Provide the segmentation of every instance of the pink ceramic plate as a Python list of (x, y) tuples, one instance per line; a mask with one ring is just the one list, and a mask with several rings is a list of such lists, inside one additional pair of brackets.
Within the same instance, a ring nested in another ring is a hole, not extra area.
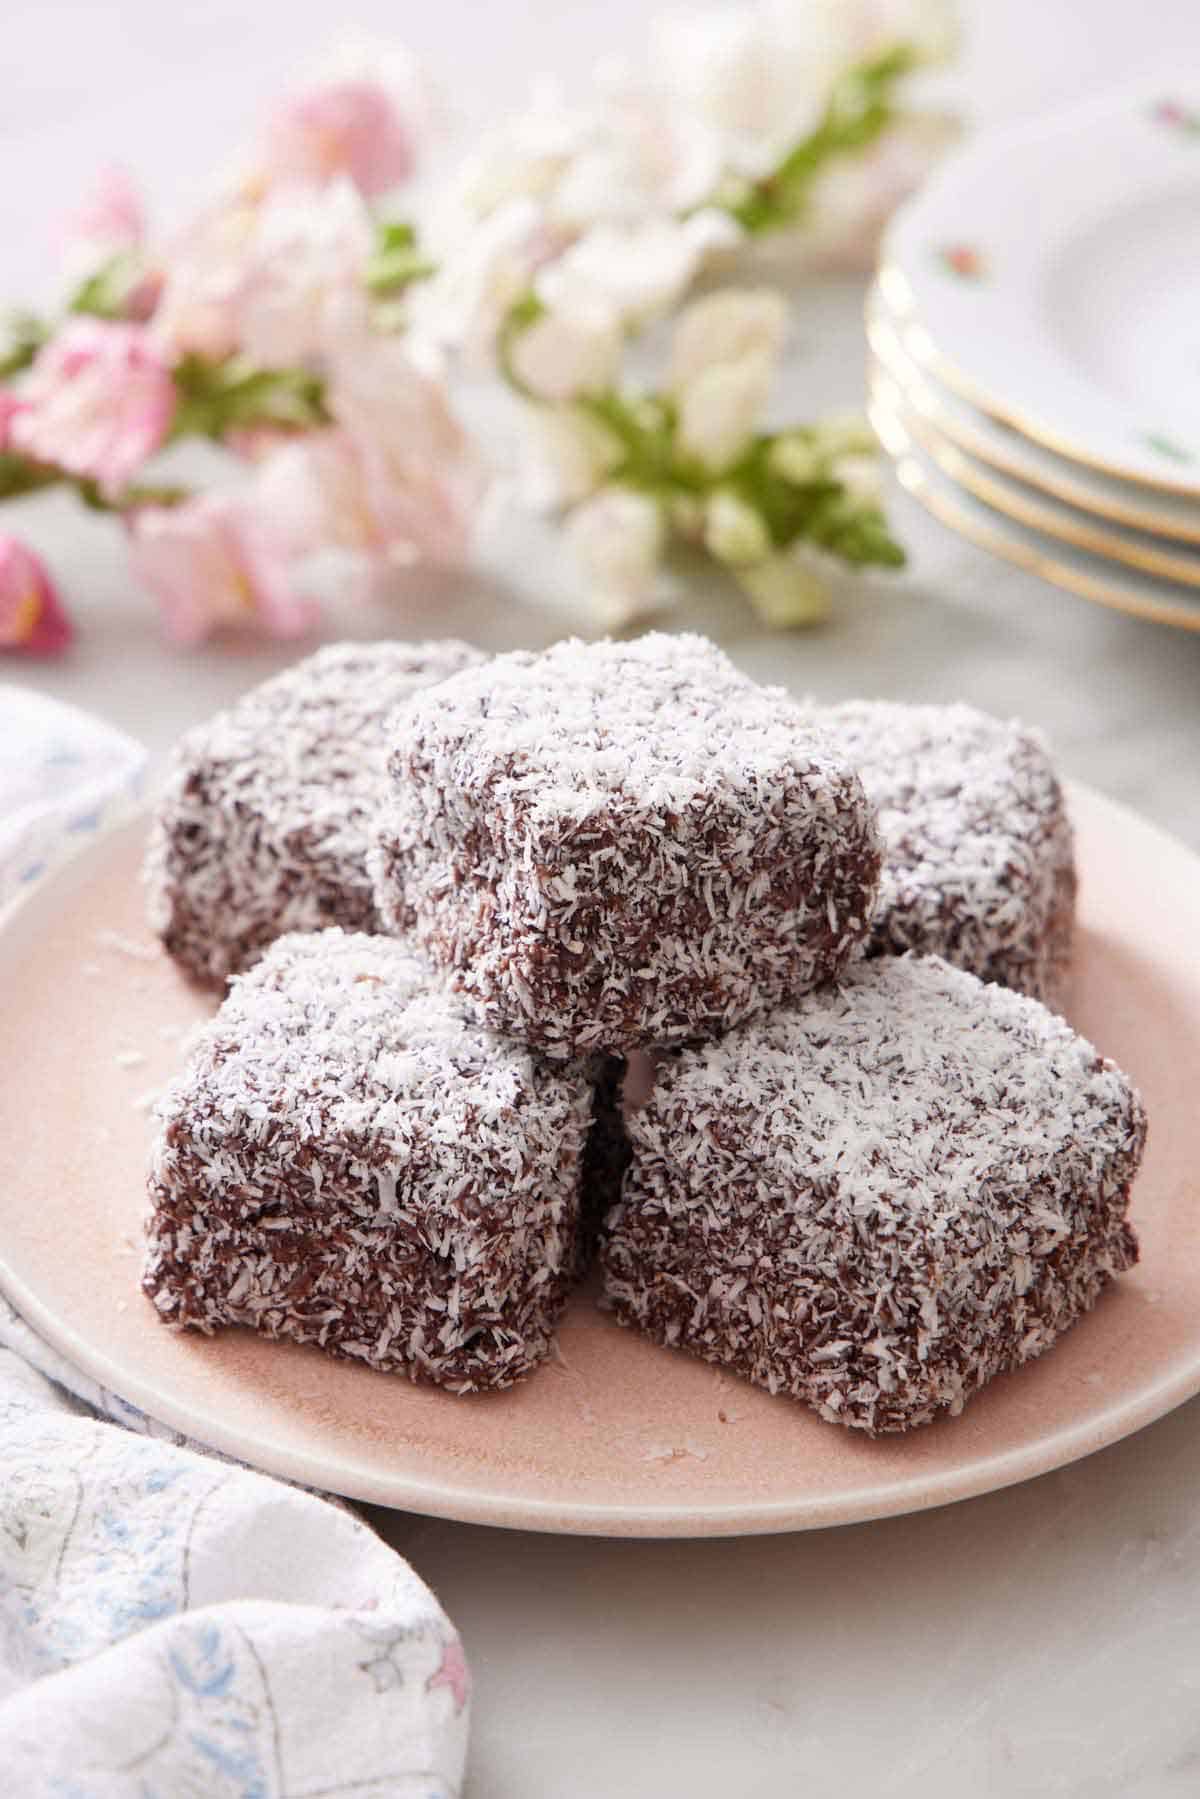
[(506, 1394), (460, 1399), (238, 1330), (210, 1339), (168, 1333), (137, 1289), (149, 1096), (180, 1063), (180, 1036), (207, 1011), (145, 932), (137, 874), (144, 827), (132, 826), (98, 843), (44, 886), (0, 934), (0, 1284), (36, 1328), (86, 1372), (162, 1420), (262, 1468), (359, 1499), (452, 1518), (551, 1531), (638, 1536), (707, 1536), (815, 1527), (920, 1509), (987, 1491), (1067, 1463), (1140, 1428), (1200, 1388), (1200, 859), (1111, 803), (1078, 788), (1071, 798), (1078, 828), (1083, 897), (1072, 1020), (1141, 1084), (1150, 1111), (1150, 1147), (1133, 1203), (1144, 1259), (1048, 1357), (996, 1382), (964, 1412), (905, 1438), (869, 1441), (699, 1363), (641, 1342), (578, 1295), (561, 1332), (559, 1359)]

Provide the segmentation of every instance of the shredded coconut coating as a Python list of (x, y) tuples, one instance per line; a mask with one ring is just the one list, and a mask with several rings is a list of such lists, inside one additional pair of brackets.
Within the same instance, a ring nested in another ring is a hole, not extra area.
[(940, 955), (956, 966), (1054, 1004), (1059, 998), (1070, 958), (1076, 889), (1073, 837), (1060, 784), (1042, 738), (1018, 723), (998, 720), (970, 707), (854, 702), (814, 712), (819, 725), (857, 770), (876, 808), (885, 850), (881, 890), (868, 953), (895, 956), (909, 950)]
[(317, 929), (330, 924), (370, 931), (380, 928), (365, 863), (371, 826), (385, 782), (389, 719), (416, 691), (484, 658), (464, 643), (332, 644), (250, 692), (231, 708), (186, 734), (175, 750), (148, 848), (146, 871), (150, 922), (173, 957), (199, 982), (220, 987), (285, 931)]
[(815, 1407), (822, 1417), (874, 1433), (923, 1425), (943, 1410), (954, 1415), (985, 1381), (1046, 1351), (1138, 1254), (1125, 1211), (1145, 1140), (1145, 1110), (1124, 1074), (1041, 1004), (927, 957), (857, 961), (833, 987), (716, 1042), (665, 1059), (648, 1104), (626, 1117), (634, 1156), (603, 1247), (607, 1294), (620, 1320)]
[(702, 637), (652, 634), (632, 643), (564, 641), (543, 654), (510, 653), (419, 695), (393, 722), (392, 792), (372, 861), (380, 913), (392, 929), (414, 922), (419, 941), (482, 1022), (562, 1058), (711, 1036), (832, 977), (865, 939), (875, 901), (881, 853), (873, 816), (859, 779), (780, 690), (759, 688)]
[(401, 943), (335, 928), (279, 939), (250, 973), (239, 977), (195, 1049), (188, 1069), (163, 1096), (149, 1182), (151, 1206), (143, 1287), (167, 1324), (207, 1331), (236, 1323), (460, 1391), (509, 1386), (546, 1356), (578, 1254), (581, 1165), (593, 1098), (586, 1070), (554, 1068), (471, 1024)]

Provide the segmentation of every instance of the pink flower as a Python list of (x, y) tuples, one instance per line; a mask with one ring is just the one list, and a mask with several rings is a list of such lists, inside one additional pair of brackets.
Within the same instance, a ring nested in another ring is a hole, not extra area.
[(315, 604), (297, 591), (286, 554), (271, 526), (241, 498), (210, 491), (171, 508), (141, 508), (130, 521), (132, 559), (136, 573), (162, 605), (167, 632), (177, 644), (194, 644), (222, 627), (257, 626), (276, 637), (297, 637), (311, 628), (316, 618)]
[(377, 565), (409, 565), (421, 561), (454, 567), (466, 560), (479, 499), (479, 483), (472, 466), (458, 461), (397, 464), (378, 444), (337, 429), (318, 433), (278, 450), (260, 469), (258, 502), (295, 555), (305, 555), (329, 547), (352, 552)]
[(271, 122), (265, 152), (265, 175), (269, 180), (320, 183), (345, 175), (367, 199), (386, 192), (411, 178), (418, 159), (418, 126), (381, 82), (366, 78), (329, 81), (286, 99)]
[(273, 190), (262, 204), (247, 248), (235, 308), (239, 345), (245, 354), (265, 366), (289, 365), (321, 357), (343, 316), (364, 322), (368, 308), (363, 279), (374, 241), (373, 223), (361, 196), (347, 179), (340, 178), (322, 187), (290, 187)]
[(84, 203), (62, 222), (61, 239), (66, 259), (72, 263), (85, 258), (88, 267), (94, 267), (120, 252), (139, 249), (145, 236), (145, 218), (140, 196), (128, 172), (116, 165), (108, 165), (101, 170)]
[(161, 298), (155, 313), (153, 328), (155, 340), (170, 359), (193, 353), (217, 361), (237, 350), (239, 337), (238, 306), (258, 216), (258, 207), (242, 198), (234, 202), (218, 205), (199, 215), (167, 248)]
[(0, 534), (0, 650), (36, 655), (54, 655), (62, 652), (72, 640), (73, 628), (62, 606), (58, 593), (44, 565), (36, 555), (13, 537)]
[(333, 344), (325, 395), (339, 426), (279, 450), (259, 470), (259, 504), (301, 554), (328, 545), (364, 555), (373, 562), (459, 564), (465, 560), (485, 483), (471, 444), (451, 410), (443, 382), (432, 367), (419, 368), (401, 341), (358, 328), (354, 314), (341, 317)]
[(360, 440), (372, 443), (393, 466), (408, 473), (432, 464), (443, 466), (471, 461), (467, 439), (449, 403), (439, 355), (412, 349), (400, 338), (363, 327), (356, 311), (349, 309), (335, 314), (335, 328), (330, 335), (326, 396), (336, 420)]
[(79, 477), (96, 480), (106, 495), (116, 494), (166, 439), (175, 409), (175, 390), (167, 365), (143, 326), (81, 317), (69, 320), (39, 353), (20, 391), (22, 409), (8, 424), (11, 447), (37, 461), (55, 465)]
[(355, 314), (365, 318), (369, 304), (363, 280), (374, 243), (374, 227), (362, 196), (346, 178), (339, 178), (322, 186), (298, 184), (271, 189), (260, 201), (241, 199), (213, 209), (182, 235), (167, 254), (164, 292), (154, 320), (155, 339), (171, 357), (194, 352), (215, 361), (238, 350), (265, 367), (278, 367), (321, 358), (334, 316)]
[(0, 387), (0, 453), (11, 447), (11, 429), (13, 421), (23, 409), (23, 402), (11, 389)]

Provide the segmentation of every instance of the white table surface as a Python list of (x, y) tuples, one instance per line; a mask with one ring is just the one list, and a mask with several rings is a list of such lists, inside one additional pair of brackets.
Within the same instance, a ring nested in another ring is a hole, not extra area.
[[(385, 1514), (375, 1520), (437, 1590), (463, 1632), (477, 1677), (470, 1799), (766, 1799), (766, 1795), (975, 1795), (1173, 1796), (1200, 1792), (1200, 1400), (1133, 1438), (1074, 1467), (1002, 1493), (907, 1519), (776, 1538), (657, 1544), (546, 1538)], [(900, 580), (844, 586), (832, 625), (812, 636), (772, 637), (716, 591), (695, 595), (675, 621), (711, 630), (746, 668), (824, 698), (855, 694), (967, 701), (1034, 721), (1054, 739), (1064, 768), (1200, 847), (1200, 638), (1140, 624), (1045, 587), (957, 542), (896, 494), (894, 513), (913, 559)], [(111, 5), (9, 5), (0, 38), (6, 180), (0, 188), (0, 295), (17, 299), (46, 287), (48, 216), (68, 205), (92, 162), (111, 153), (145, 169), (164, 215), (191, 193), (288, 64), (321, 48), (331, 16), (313, 0), (245, 7), (240, 0), (115, 0)], [(288, 659), (278, 648), (175, 654), (161, 645), (147, 603), (128, 582), (115, 534), (51, 496), (5, 517), (50, 556), (84, 631), (71, 659), (45, 667), (7, 663), (0, 673), (102, 713), (156, 747)], [(1076, 0), (975, 1), (961, 84), (978, 119), (1005, 117), (1200, 53), (1196, 0), (1078, 5)], [(641, 9), (633, 0), (566, 6), (559, 0), (450, 0), (411, 15), (373, 0), (355, 15), (373, 31), (404, 30), (446, 78), (463, 117), (495, 109), (531, 59), (569, 71), (632, 38)], [(357, 634), (462, 634), (493, 648), (549, 642), (567, 622), (545, 606), (536, 538), (515, 526), (492, 535), (486, 572), (470, 581), (414, 582), (390, 610), (334, 623)], [(798, 406), (854, 403), (861, 389), (862, 349), (854, 284), (826, 282), (808, 292), (798, 318), (795, 382)]]

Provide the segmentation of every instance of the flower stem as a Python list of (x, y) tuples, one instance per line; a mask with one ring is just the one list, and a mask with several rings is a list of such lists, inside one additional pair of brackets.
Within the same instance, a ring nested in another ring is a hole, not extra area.
[(799, 140), (768, 174), (751, 183), (741, 183), (719, 190), (712, 203), (729, 213), (749, 235), (759, 235), (792, 223), (803, 214), (815, 181), (827, 164), (837, 158), (863, 151), (885, 131), (895, 117), (894, 90), (899, 81), (917, 67), (921, 59), (913, 47), (900, 43), (870, 60), (852, 67), (836, 82), (821, 118), (811, 132)]

